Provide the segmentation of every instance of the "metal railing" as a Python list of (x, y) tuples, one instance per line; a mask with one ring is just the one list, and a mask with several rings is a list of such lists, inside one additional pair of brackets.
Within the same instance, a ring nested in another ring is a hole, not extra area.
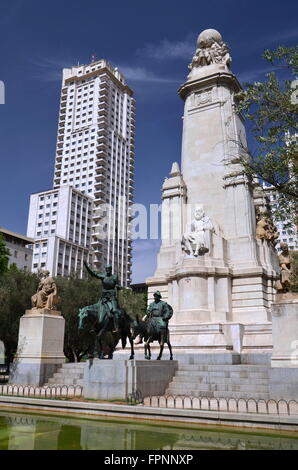
[(67, 398), (82, 397), (83, 386), (79, 385), (66, 385), (44, 386), (18, 385), (12, 384), (0, 384), (0, 395), (9, 396), (31, 397), (40, 398)]
[(165, 395), (161, 396), (153, 396), (145, 397), (142, 403), (146, 406), (162, 408), (187, 409), (195, 410), (225, 412), (268, 414), (287, 415), (298, 415), (298, 401), (294, 400), (290, 400), (278, 399), (280, 400), (268, 399), (240, 398), (231, 398), (197, 397), (182, 395)]
[(140, 391), (138, 390), (137, 390), (133, 392), (129, 394), (128, 393), (127, 399), (127, 403), (130, 405), (135, 405), (144, 404), (144, 400), (142, 395)]

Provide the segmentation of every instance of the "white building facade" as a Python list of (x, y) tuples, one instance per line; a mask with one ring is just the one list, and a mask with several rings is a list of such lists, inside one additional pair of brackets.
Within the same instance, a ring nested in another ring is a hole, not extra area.
[(8, 249), (10, 254), (9, 257), (9, 265), (15, 264), (18, 269), (29, 271), (31, 270), (33, 253), (30, 247), (33, 241), (32, 239), (23, 235), (14, 232), (4, 228), (0, 227), (0, 232), (3, 236), (5, 241), (6, 246)]
[(76, 274), (81, 278), (83, 271), (83, 262), (92, 263), (92, 253), (90, 249), (91, 237), (91, 230), (93, 206), (93, 200), (84, 194), (76, 190), (70, 186), (64, 186), (58, 189), (47, 191), (31, 195), (28, 221), (27, 234), (34, 240), (32, 269), (34, 273), (41, 269), (47, 269), (54, 276), (60, 275), (64, 276), (68, 276)]
[[(121, 284), (125, 286), (129, 285), (131, 276), (131, 248), (129, 217), (129, 208), (133, 201), (135, 106), (132, 90), (126, 85), (123, 75), (105, 60), (100, 60), (89, 64), (64, 69), (63, 74), (58, 129), (52, 197), (65, 187), (70, 187), (93, 200), (93, 210), (91, 218), (91, 227), (92, 237), (88, 235), (82, 244), (82, 238), (70, 237), (67, 227), (70, 222), (66, 208), (57, 210), (58, 217), (55, 237), (61, 237), (69, 243), (92, 250), (92, 260), (95, 268), (102, 271), (107, 264), (112, 264), (114, 274), (118, 274)], [(43, 236), (36, 225), (30, 226), (37, 210), (37, 202), (32, 198), (28, 226), (28, 233), (34, 233), (34, 238)], [(56, 258), (60, 250), (52, 239), (53, 256), (51, 263), (57, 270), (50, 270), (53, 275), (67, 272), (71, 268), (63, 263), (59, 271)], [(46, 236), (54, 236), (54, 229), (51, 225), (51, 220), (46, 220), (49, 224)], [(33, 261), (33, 266), (45, 263), (38, 256)], [(41, 246), (40, 256), (44, 253)]]

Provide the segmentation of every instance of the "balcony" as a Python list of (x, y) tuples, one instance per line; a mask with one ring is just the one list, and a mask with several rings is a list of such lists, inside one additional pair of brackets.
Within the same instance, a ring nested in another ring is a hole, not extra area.
[(95, 193), (98, 190), (103, 190), (105, 185), (104, 180), (99, 180), (101, 181), (96, 181), (94, 187), (95, 185), (96, 190)]
[(106, 162), (105, 158), (101, 157), (103, 156), (98, 156), (96, 160), (96, 164), (100, 166), (98, 167), (105, 167)]
[(106, 193), (102, 190), (104, 189), (103, 185), (101, 185), (100, 188), (95, 190), (94, 192), (95, 202), (99, 199), (103, 199), (103, 198), (105, 194)]
[(104, 82), (100, 82), (99, 86), (100, 86), (99, 90), (101, 91), (102, 90), (109, 90), (109, 83), (107, 82), (102, 81)]
[(98, 138), (99, 137), (104, 136), (106, 137), (108, 133), (105, 127), (103, 127), (99, 129), (97, 133)]
[(100, 204), (105, 202), (105, 193), (102, 191), (98, 191), (98, 193), (97, 191), (95, 195), (94, 193), (94, 199), (95, 197), (94, 202), (96, 204)]
[(106, 117), (104, 116), (100, 118), (99, 118), (97, 122), (98, 122), (98, 125), (102, 127), (106, 127), (108, 125), (108, 121)]
[(63, 150), (62, 149), (58, 149), (56, 153), (58, 154), (56, 155), (62, 155), (63, 154)]
[(100, 135), (102, 136), (98, 136), (97, 140), (98, 144), (104, 143), (106, 145), (108, 142), (108, 140), (106, 136), (104, 135)]
[(98, 111), (98, 116), (107, 116), (108, 114), (108, 110), (105, 108), (100, 108)]
[(98, 173), (97, 175), (96, 173), (95, 179), (97, 182), (101, 182), (105, 180), (105, 174), (103, 173)]
[[(105, 165), (101, 162), (99, 162), (98, 166), (96, 168), (96, 173), (98, 174), (105, 173)], [(97, 161), (98, 163), (98, 160)]]
[(101, 102), (106, 103), (108, 103), (109, 99), (107, 94), (100, 94), (99, 97), (99, 104), (100, 106)]
[(97, 149), (98, 151), (102, 151), (106, 149), (107, 143), (105, 142), (101, 142), (97, 144)]

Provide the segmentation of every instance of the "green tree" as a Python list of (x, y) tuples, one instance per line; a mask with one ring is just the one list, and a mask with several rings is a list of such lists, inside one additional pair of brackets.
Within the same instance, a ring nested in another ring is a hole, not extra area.
[(26, 309), (31, 309), (31, 296), (36, 292), (38, 281), (38, 277), (34, 274), (24, 271), (19, 270), (14, 266), (13, 266), (0, 276), (0, 339), (4, 342), (7, 365), (13, 362), (13, 358), (17, 348), (18, 341), (19, 321), (21, 316), (24, 315)]
[(4, 238), (2, 233), (0, 233), (0, 275), (6, 271), (7, 271), (8, 267), (9, 257), (10, 253), (6, 246)]
[(298, 79), (295, 80), (298, 70), (298, 46), (292, 47), (279, 46), (275, 51), (267, 50), (263, 53), (263, 58), (271, 65), (274, 70), (267, 74), (264, 81), (251, 84), (245, 84), (244, 90), (238, 93), (238, 110), (251, 124), (250, 128), (252, 139), (251, 149), (241, 147), (241, 155), (240, 159), (246, 173), (270, 184), (276, 188), (278, 197), (274, 218), (282, 220), (289, 219), (290, 215), (294, 222), (296, 218), (298, 206), (298, 104)]
[(298, 251), (292, 251), (291, 254), (291, 268), (292, 274), (290, 279), (291, 285), (291, 291), (294, 292), (298, 293)]
[(142, 318), (145, 314), (147, 309), (147, 294), (137, 293), (134, 292), (130, 289), (122, 289), (119, 293), (119, 302), (122, 308), (124, 308), (133, 320), (137, 315)]
[(78, 331), (78, 319), (79, 309), (85, 306), (94, 304), (99, 300), (101, 293), (101, 283), (95, 279), (81, 279), (74, 277), (67, 278), (63, 277), (54, 278), (57, 284), (58, 292), (61, 299), (61, 304), (60, 306), (62, 315), (65, 319), (64, 354), (70, 362), (79, 362), (87, 352), (90, 342), (94, 339), (82, 331)]

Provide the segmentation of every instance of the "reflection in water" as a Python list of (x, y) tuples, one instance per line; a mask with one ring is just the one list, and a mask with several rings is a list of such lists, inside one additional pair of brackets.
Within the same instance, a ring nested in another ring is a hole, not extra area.
[(96, 449), (113, 450), (185, 450), (208, 449), (244, 450), (251, 449), (274, 450), (298, 450), (298, 439), (294, 433), (286, 433), (274, 434), (270, 432), (249, 433), (245, 432), (229, 431), (217, 428), (199, 429), (194, 426), (177, 427), (141, 422), (136, 423), (93, 418), (88, 419), (61, 417), (42, 415), (33, 415), (3, 411), (0, 415), (0, 450), (67, 450), (83, 449), (90, 450)]

